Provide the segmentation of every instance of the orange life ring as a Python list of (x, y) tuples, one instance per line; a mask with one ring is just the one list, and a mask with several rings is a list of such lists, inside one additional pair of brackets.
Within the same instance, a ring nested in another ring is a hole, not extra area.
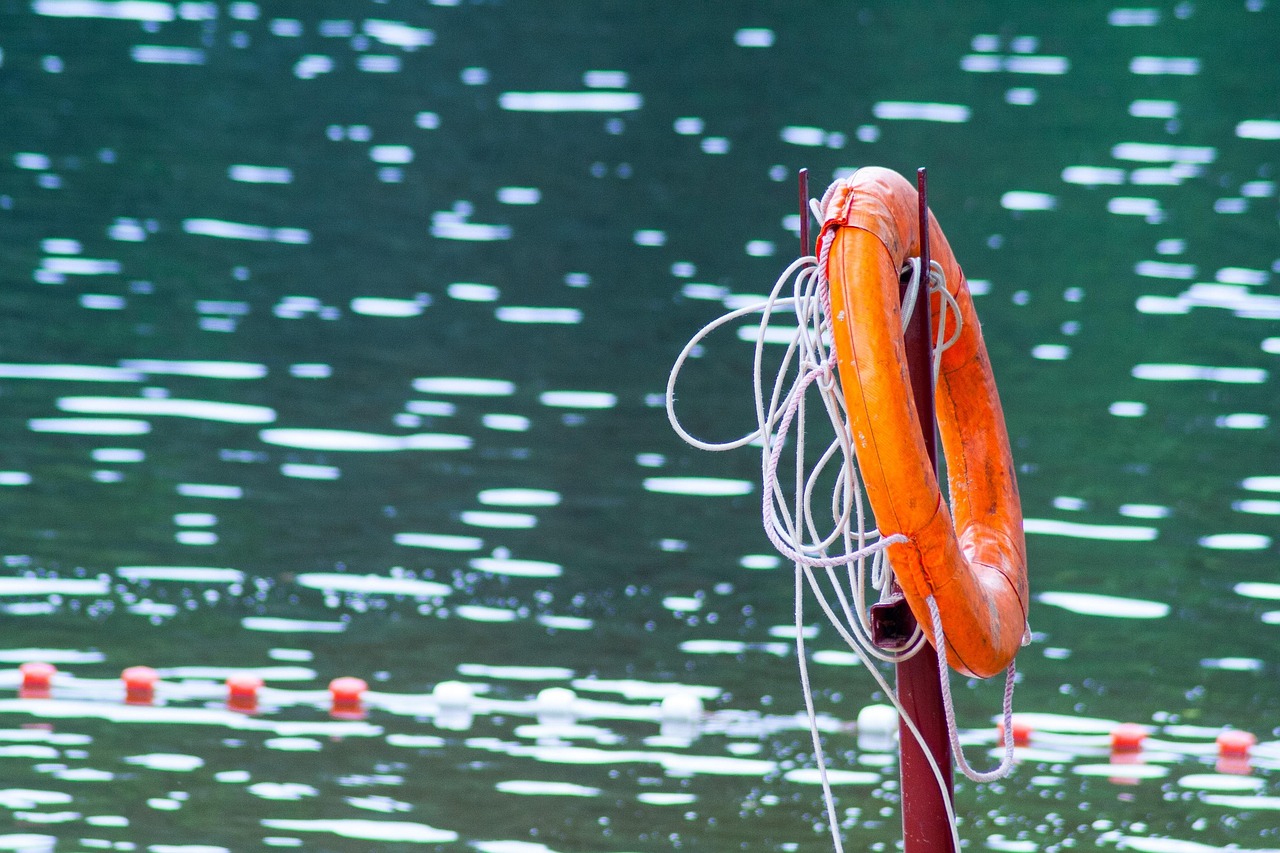
[[(915, 188), (898, 173), (882, 168), (863, 168), (828, 191), (819, 245), (829, 242), (826, 272), (829, 281), (834, 347), (858, 465), (881, 534), (903, 533), (909, 540), (888, 546), (888, 556), (907, 602), (931, 642), (935, 642), (927, 597), (933, 595), (940, 611), (950, 664), (963, 673), (986, 678), (1007, 668), (1020, 648), (1026, 631), (1028, 594), (1025, 540), (1019, 496), (1002, 408), (966, 280), (936, 220), (929, 214), (929, 239), (933, 258), (942, 265), (948, 290), (959, 306), (962, 326), (958, 340), (943, 353), (935, 394), (937, 422), (945, 456), (952, 505), (944, 502), (922, 438), (909, 378), (901, 325), (899, 273), (907, 258), (919, 255), (918, 195)], [(942, 306), (940, 295), (929, 299), (935, 329)]]

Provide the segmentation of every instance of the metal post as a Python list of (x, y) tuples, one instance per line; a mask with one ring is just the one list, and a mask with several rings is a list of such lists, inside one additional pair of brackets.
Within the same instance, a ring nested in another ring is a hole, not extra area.
[[(920, 732), (926, 745), (923, 749), (904, 721), (899, 724), (900, 746), (901, 810), (905, 853), (955, 853), (948, 805), (954, 802), (952, 779), (953, 761), (938, 672), (938, 653), (926, 643), (916, 655), (896, 666), (897, 695), (905, 711)], [(930, 258), (928, 226), (927, 179), (925, 167), (917, 170), (919, 225), (922, 277), (910, 323), (904, 333), (908, 367), (923, 439), (932, 465), (937, 472), (937, 436), (932, 375), (932, 335), (928, 286)], [(900, 647), (914, 631), (915, 620), (900, 593), (895, 600), (871, 606), (873, 640), (884, 649)], [(809, 245), (807, 168), (799, 173), (802, 255), (812, 250)], [(932, 755), (945, 783), (940, 786), (926, 755)], [(903, 286), (900, 298), (907, 292)]]
[[(943, 776), (945, 791), (940, 787), (921, 746), (904, 723), (900, 721), (901, 806), (905, 853), (955, 853), (947, 804), (954, 801), (952, 783), (953, 763), (939, 679), (937, 654), (932, 646), (925, 644), (919, 653), (896, 666), (897, 691), (899, 699), (921, 733)], [(917, 173), (919, 199), (922, 278), (911, 320), (904, 335), (913, 393), (925, 444), (936, 473), (937, 457), (931, 361), (932, 337), (929, 308), (928, 279), (929, 262), (926, 172), (921, 167)]]
[(799, 195), (799, 213), (800, 217), (799, 230), (801, 248), (800, 257), (806, 256), (815, 249), (810, 245), (810, 222), (808, 168), (801, 168), (798, 173)]

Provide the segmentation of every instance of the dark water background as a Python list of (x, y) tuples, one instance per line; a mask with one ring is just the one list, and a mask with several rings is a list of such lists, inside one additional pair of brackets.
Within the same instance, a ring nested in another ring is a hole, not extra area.
[[(1017, 709), (1059, 735), (1029, 753), (1006, 783), (957, 789), (969, 849), (1193, 851), (1278, 848), (1277, 457), (1274, 363), (1280, 349), (1275, 168), (1280, 137), (1280, 23), (1267, 0), (1116, 7), (1091, 3), (207, 2), (20, 2), (0, 1), (0, 420), (5, 446), (0, 474), (0, 651), (11, 696), (0, 700), (0, 850), (478, 849), (482, 852), (831, 849), (817, 787), (791, 771), (813, 767), (791, 643), (792, 575), (742, 558), (767, 553), (756, 498), (656, 492), (649, 477), (757, 479), (755, 456), (695, 452), (672, 435), (659, 400), (674, 354), (735, 295), (764, 293), (794, 255), (794, 173), (809, 167), (816, 188), (858, 166), (929, 167), (932, 206), (972, 281), (1006, 410), (1028, 523), (1035, 643), (1021, 655)], [(895, 766), (859, 748), (845, 723), (882, 695), (842, 648), (811, 606), (815, 680), (833, 766), (872, 774), (836, 789), (848, 849), (892, 849), (899, 836)], [(749, 428), (749, 345), (724, 331), (686, 377), (684, 413), (695, 432), (725, 439)], [(1104, 767), (1115, 721), (1146, 723), (1167, 746), (1150, 754), (1151, 778), (1119, 783)], [(956, 680), (960, 725), (990, 746), (1000, 688)], [(1212, 739), (1226, 727), (1259, 735), (1252, 776), (1215, 774)], [(709, 715), (693, 739), (661, 730), (658, 703), (671, 693), (699, 695)], [(366, 678), (372, 690), (364, 720), (331, 720), (326, 685), (340, 674)], [(163, 675), (157, 708), (122, 706), (119, 671), (141, 663)], [(225, 712), (223, 679), (249, 669), (267, 681), (257, 716)], [(17, 699), (17, 665), (38, 658), (59, 665), (53, 700)], [(443, 720), (433, 690), (451, 680), (471, 686), (473, 719)], [(578, 727), (535, 725), (557, 686), (576, 692)], [(544, 112), (521, 93), (575, 93)]]

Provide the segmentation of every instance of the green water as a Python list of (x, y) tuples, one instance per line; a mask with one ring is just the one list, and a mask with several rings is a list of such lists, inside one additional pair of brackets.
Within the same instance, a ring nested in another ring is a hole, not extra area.
[[(1277, 228), (1277, 11), (1265, 1), (1112, 7), (1100, 4), (412, 2), (0, 3), (0, 343), (2, 616), (0, 848), (22, 850), (476, 849), (482, 852), (832, 849), (818, 787), (788, 773), (814, 767), (791, 641), (792, 573), (744, 568), (741, 558), (771, 552), (760, 528), (758, 492), (727, 498), (646, 490), (647, 477), (690, 476), (757, 482), (757, 456), (694, 451), (673, 435), (660, 403), (669, 367), (685, 341), (735, 294), (763, 294), (795, 254), (795, 172), (809, 168), (815, 191), (860, 165), (929, 169), (931, 205), (971, 281), (1005, 408), (1028, 526), (1034, 643), (1020, 655), (1016, 711), (1060, 716), (1004, 783), (958, 783), (957, 808), (969, 850), (1276, 848), (1277, 625), (1275, 400)], [(831, 765), (873, 775), (836, 790), (846, 849), (893, 849), (900, 836), (896, 766), (859, 746), (847, 723), (881, 694), (861, 669), (821, 664), (811, 665)], [(683, 379), (682, 414), (698, 434), (725, 439), (750, 429), (749, 345), (724, 330)], [(1129, 784), (1087, 768), (1107, 762), (1108, 721), (1142, 722), (1175, 747), (1147, 752), (1156, 776)], [(975, 764), (987, 764), (1000, 686), (955, 679), (957, 709)], [(1214, 774), (1213, 737), (1226, 726), (1258, 735), (1251, 776)], [(694, 739), (661, 729), (658, 704), (671, 691), (700, 694), (708, 715)], [(341, 674), (369, 681), (364, 720), (330, 719), (326, 685)], [(159, 706), (122, 706), (119, 671), (139, 663), (161, 670)], [(267, 683), (256, 716), (226, 712), (224, 678), (260, 669)], [(60, 667), (52, 701), (17, 698), (17, 665), (41, 657)], [(574, 689), (579, 727), (534, 726), (546, 687)], [(445, 721), (433, 690), (456, 679), (477, 696), (471, 720)], [(811, 653), (844, 648), (810, 602)], [(532, 111), (520, 93), (574, 93)], [(1053, 727), (1099, 734), (1070, 742), (1049, 736)], [(903, 102), (924, 118), (892, 118)]]

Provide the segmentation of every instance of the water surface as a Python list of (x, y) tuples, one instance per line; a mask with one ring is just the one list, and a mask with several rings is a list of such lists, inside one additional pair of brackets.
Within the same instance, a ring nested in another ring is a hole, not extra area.
[[(1276, 144), (1274, 4), (888, 4), (672, 4), (480, 2), (259, 4), (251, 2), (0, 2), (0, 78), (8, 118), (0, 135), (1, 331), (4, 690), (0, 703), (0, 847), (23, 850), (470, 849), (488, 852), (830, 849), (794, 661), (793, 577), (760, 532), (757, 458), (696, 452), (673, 436), (660, 405), (668, 366), (699, 325), (765, 291), (797, 251), (794, 174), (807, 166), (817, 187), (862, 165), (930, 169), (932, 205), (973, 284), (1012, 436), (1028, 529), (1035, 641), (1021, 656), (1017, 708), (1037, 731), (1012, 778), (992, 786), (957, 785), (962, 835), (975, 850), (1046, 851), (1100, 846), (1155, 851), (1277, 848), (1276, 533)], [(893, 754), (859, 745), (850, 723), (881, 695), (810, 602), (804, 634), (847, 848), (892, 850), (900, 833)], [(748, 429), (750, 333), (726, 331), (710, 341), (684, 380), (685, 418), (699, 435), (726, 440)], [(956, 680), (957, 712), (976, 764), (994, 746), (999, 687)], [(1214, 738), (1227, 727), (1258, 735), (1250, 774), (1217, 765)], [(119, 672), (142, 663), (160, 673), (156, 705), (125, 705)], [(1109, 732), (1126, 720), (1150, 727), (1141, 765), (1110, 756)], [(19, 697), (17, 666), (32, 659), (57, 665), (52, 699)], [(327, 685), (345, 674), (370, 684), (361, 713), (332, 715)], [(256, 714), (227, 709), (225, 679), (240, 673), (264, 679)]]

